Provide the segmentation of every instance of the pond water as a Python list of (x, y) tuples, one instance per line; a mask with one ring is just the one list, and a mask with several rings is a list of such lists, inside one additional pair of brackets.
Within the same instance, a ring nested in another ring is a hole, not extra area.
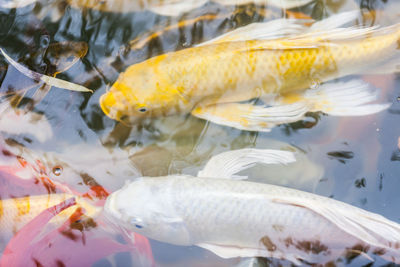
[[(158, 176), (172, 174), (196, 174), (212, 156), (225, 151), (243, 148), (270, 148), (297, 151), (297, 162), (284, 166), (257, 166), (247, 171), (251, 180), (294, 188), (333, 198), (381, 215), (400, 224), (399, 197), (400, 179), (400, 122), (400, 82), (395, 74), (379, 75), (364, 75), (358, 77), (381, 89), (380, 101), (393, 103), (389, 109), (372, 115), (357, 117), (336, 117), (318, 113), (310, 113), (301, 121), (277, 126), (269, 132), (251, 132), (219, 125), (186, 114), (149, 119), (130, 127), (105, 116), (99, 105), (99, 99), (128, 66), (158, 55), (187, 48), (249, 23), (266, 21), (283, 17), (308, 17), (319, 20), (341, 12), (357, 9), (362, 10), (365, 25), (390, 25), (398, 22), (400, 7), (395, 1), (373, 0), (318, 0), (301, 7), (295, 7), (287, 11), (277, 7), (250, 4), (231, 6), (210, 2), (176, 16), (163, 16), (148, 10), (130, 10), (119, 12), (92, 9), (61, 1), (38, 1), (19, 8), (0, 8), (0, 45), (10, 57), (32, 70), (82, 85), (93, 90), (93, 93), (74, 92), (54, 87), (50, 89), (40, 86), (11, 66), (4, 57), (0, 59), (1, 102), (2, 108), (0, 127), (3, 150), (9, 150), (35, 165), (38, 159), (45, 167), (44, 175), (69, 186), (78, 192), (85, 193), (94, 185), (99, 185), (111, 192), (123, 186), (127, 178), (140, 176)], [(199, 247), (181, 247), (150, 240), (153, 255), (157, 266), (233, 266), (239, 259), (223, 259)], [(2, 167), (0, 177), (9, 182), (1, 182), (0, 199), (46, 194), (48, 190), (16, 185), (6, 179), (11, 173)], [(138, 265), (129, 253), (125, 252), (97, 261), (94, 266), (119, 266)], [(337, 265), (361, 266), (369, 263), (369, 259), (361, 256), (348, 261), (338, 261)], [(275, 266), (290, 265), (288, 261), (273, 259), (258, 264)], [(12, 234), (2, 229), (2, 252)], [(373, 266), (391, 264), (377, 257)], [(123, 233), (113, 232), (110, 238), (119, 239)], [(3, 167), (11, 162), (3, 155), (1, 163)], [(37, 176), (37, 168), (32, 173)]]

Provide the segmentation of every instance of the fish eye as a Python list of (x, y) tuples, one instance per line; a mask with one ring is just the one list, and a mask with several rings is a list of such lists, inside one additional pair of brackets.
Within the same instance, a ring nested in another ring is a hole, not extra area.
[(142, 107), (137, 110), (142, 113), (143, 113), (147, 111), (147, 108), (143, 107)]

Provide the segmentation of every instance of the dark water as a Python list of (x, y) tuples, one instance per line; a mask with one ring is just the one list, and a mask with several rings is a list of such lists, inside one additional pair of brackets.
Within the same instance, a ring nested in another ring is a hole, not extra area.
[[(31, 69), (44, 74), (53, 74), (56, 63), (44, 55), (51, 44), (66, 42), (85, 42), (88, 46), (88, 53), (69, 69), (56, 76), (82, 85), (94, 90), (94, 94), (71, 92), (53, 87), (47, 94), (35, 95), (35, 89), (25, 89), (35, 84), (6, 63), (4, 58), (0, 59), (1, 93), (12, 92), (20, 98), (2, 96), (2, 104), (16, 107), (26, 112), (42, 113), (50, 124), (52, 133), (42, 142), (37, 136), (46, 129), (31, 125), (33, 133), (15, 133), (2, 123), (3, 139), (12, 139), (30, 151), (37, 151), (38, 157), (56, 157), (70, 173), (65, 182), (73, 184), (82, 177), (82, 173), (87, 173), (101, 185), (114, 190), (121, 187), (135, 164), (144, 175), (153, 176), (175, 173), (195, 174), (211, 156), (224, 151), (246, 147), (269, 148), (291, 148), (301, 152), (297, 163), (283, 167), (257, 167), (250, 171), (252, 177), (262, 177), (258, 181), (284, 185), (331, 197), (382, 215), (396, 222), (400, 222), (399, 197), (400, 151), (398, 146), (400, 105), (399, 81), (396, 75), (362, 77), (382, 90), (381, 99), (393, 103), (389, 109), (378, 114), (362, 117), (339, 118), (318, 114), (309, 114), (305, 120), (275, 128), (269, 133), (248, 132), (217, 125), (189, 116), (177, 116), (155, 119), (133, 127), (128, 127), (105, 116), (98, 105), (99, 98), (128, 66), (156, 55), (185, 48), (212, 38), (237, 27), (253, 22), (264, 21), (288, 15), (284, 11), (273, 7), (267, 14), (263, 8), (252, 5), (236, 7), (226, 7), (211, 3), (178, 17), (160, 16), (148, 11), (122, 13), (102, 12), (85, 8), (76, 9), (63, 2), (35, 3), (19, 9), (0, 9), (0, 45), (13, 58)], [(340, 0), (313, 1), (304, 7), (292, 9), (318, 20), (343, 11), (360, 8), (365, 15), (364, 25), (380, 24), (387, 25), (395, 23), (399, 5), (392, 1), (362, 1)], [(151, 241), (154, 256), (159, 266), (230, 266), (239, 260), (224, 260), (205, 250), (195, 247), (179, 247)], [(178, 22), (209, 14), (218, 15), (213, 19), (206, 19), (167, 31), (163, 29)], [(118, 266), (126, 266), (131, 260), (120, 253), (116, 260)], [(366, 258), (358, 257), (348, 265), (359, 266), (369, 263)], [(94, 266), (110, 266), (110, 260), (101, 260)], [(288, 265), (289, 262), (273, 260), (272, 265)], [(148, 38), (151, 32), (162, 31), (156, 38)], [(53, 168), (55, 160), (47, 160), (49, 169)], [(374, 266), (386, 264), (379, 258)], [(85, 187), (77, 186), (77, 190), (85, 191)], [(110, 165), (109, 158), (118, 159)], [(102, 164), (103, 168), (97, 168), (95, 163)], [(2, 199), (10, 196), (1, 194)]]

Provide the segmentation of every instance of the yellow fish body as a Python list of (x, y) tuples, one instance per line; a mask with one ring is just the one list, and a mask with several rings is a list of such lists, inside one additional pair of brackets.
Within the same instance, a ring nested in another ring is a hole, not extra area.
[[(122, 74), (107, 93), (100, 98), (100, 105), (105, 114), (114, 119), (127, 122), (133, 122), (135, 118), (154, 116), (162, 116), (180, 113), (187, 113), (219, 123), (248, 130), (258, 130), (269, 127), (268, 122), (286, 122), (291, 120), (287, 118), (292, 112), (302, 114), (308, 111), (317, 109), (318, 103), (326, 102), (322, 111), (340, 114), (332, 105), (331, 100), (322, 98), (322, 95), (332, 94), (332, 90), (322, 91), (312, 96), (298, 93), (329, 80), (351, 74), (363, 73), (371, 66), (377, 66), (394, 56), (398, 51), (398, 43), (400, 36), (400, 25), (396, 25), (379, 29), (373, 28), (357, 29), (353, 28), (336, 30), (308, 32), (288, 38), (269, 39), (265, 40), (242, 37), (244, 31), (228, 35), (201, 46), (161, 55), (131, 66)], [(281, 117), (276, 115), (277, 109), (262, 109), (251, 104), (239, 104), (238, 102), (267, 97), (278, 93), (285, 96), (276, 101), (280, 104), (291, 104), (301, 100), (311, 105), (308, 110), (295, 106), (285, 109)], [(351, 96), (354, 97), (366, 95), (366, 85), (359, 82), (343, 85), (352, 92), (357, 88), (358, 95)], [(355, 115), (367, 114), (366, 109), (362, 110), (358, 107)], [(374, 112), (387, 107), (379, 106)], [(349, 108), (347, 113), (352, 113)]]
[(70, 198), (74, 197), (77, 204), (70, 208), (66, 209), (54, 217), (50, 222), (59, 225), (69, 218), (77, 208), (83, 208), (86, 215), (92, 217), (96, 216), (100, 212), (100, 208), (92, 205), (80, 197), (75, 196), (68, 194), (63, 194), (58, 194), (40, 195), (32, 196), (28, 196), (20, 198), (16, 198), (0, 200), (0, 231), (2, 238), (6, 237), (10, 237), (22, 228), (26, 224), (46, 209), (54, 206)]

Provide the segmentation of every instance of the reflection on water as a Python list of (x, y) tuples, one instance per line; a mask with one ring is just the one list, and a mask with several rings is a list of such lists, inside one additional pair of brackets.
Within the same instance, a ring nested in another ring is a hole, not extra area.
[[(243, 5), (226, 5), (217, 1), (207, 1), (176, 16), (165, 16), (152, 12), (152, 8), (125, 9), (119, 14), (114, 10), (79, 8), (69, 5), (70, 1), (35, 2), (28, 0), (22, 8), (0, 8), (0, 45), (15, 60), (37, 72), (80, 84), (96, 91), (92, 94), (73, 92), (43, 85), (26, 77), (9, 65), (4, 58), (0, 59), (1, 103), (1, 117), (0, 196), (5, 202), (12, 198), (65, 192), (90, 196), (91, 201), (102, 202), (107, 194), (121, 187), (128, 180), (140, 176), (158, 176), (178, 173), (195, 175), (211, 157), (222, 152), (248, 147), (281, 149), (296, 152), (297, 162), (282, 166), (259, 165), (244, 172), (254, 181), (282, 185), (327, 196), (382, 215), (396, 222), (400, 222), (397, 210), (399, 182), (398, 178), (400, 151), (397, 145), (400, 131), (398, 120), (400, 109), (398, 82), (396, 75), (365, 75), (358, 77), (381, 90), (380, 102), (393, 102), (389, 110), (363, 117), (334, 117), (319, 113), (307, 113), (300, 121), (275, 127), (269, 132), (249, 132), (216, 124), (187, 114), (145, 119), (131, 126), (112, 120), (104, 114), (99, 104), (100, 98), (129, 66), (159, 55), (188, 48), (253, 22), (263, 22), (282, 17), (322, 19), (348, 10), (361, 9), (363, 15), (360, 23), (367, 26), (374, 25), (388, 26), (396, 23), (398, 6), (395, 1), (333, 0), (317, 0), (288, 11), (275, 6), (250, 3)], [(238, 259), (225, 260), (198, 247), (180, 247), (150, 240), (155, 260), (159, 266), (229, 266), (238, 263)], [(113, 229), (99, 227), (107, 224), (102, 219), (84, 217), (83, 221), (72, 220), (69, 231), (92, 240), (105, 240), (127, 244), (120, 239), (124, 234)], [(130, 255), (120, 253), (106, 257), (124, 249), (120, 247), (98, 255), (96, 266), (125, 265), (140, 260), (140, 255), (149, 255), (130, 248)], [(368, 258), (348, 255), (347, 259), (341, 259), (336, 263), (357, 266), (369, 263)], [(0, 228), (2, 235), (2, 252), (13, 233)], [(288, 265), (287, 260), (267, 259), (269, 265)], [(376, 266), (386, 263), (378, 257), (373, 256)], [(90, 242), (81, 246), (90, 248)]]

